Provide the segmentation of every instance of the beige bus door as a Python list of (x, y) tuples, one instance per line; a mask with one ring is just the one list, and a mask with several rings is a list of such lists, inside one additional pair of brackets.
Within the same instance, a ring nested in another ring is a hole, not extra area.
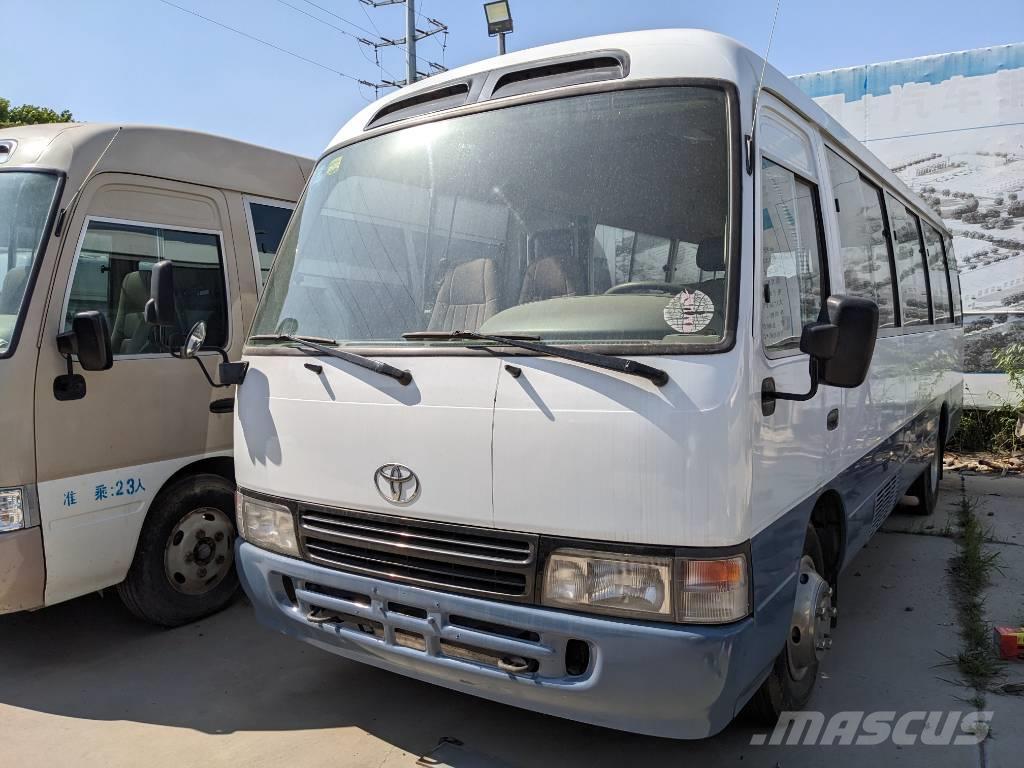
[[(196, 364), (170, 357), (143, 318), (151, 267), (160, 258), (176, 262), (175, 289), (182, 326), (202, 319), (208, 326), (207, 344), (225, 347), (237, 360), (243, 337), (237, 270), (226, 197), (220, 190), (127, 175), (101, 174), (88, 184), (67, 227), (41, 336), (35, 400), (38, 489), (47, 565), (46, 604), (50, 604), (120, 582), (130, 566), (148, 506), (171, 474), (202, 457), (231, 454), (231, 413), (211, 413), (210, 404), (231, 391), (211, 388)], [(108, 320), (114, 361), (111, 370), (86, 372), (75, 363), (74, 372), (84, 375), (87, 390), (81, 399), (57, 401), (53, 381), (67, 370), (66, 360), (58, 353), (56, 338), (78, 311), (99, 310)], [(204, 353), (206, 365), (216, 372), (217, 353)]]

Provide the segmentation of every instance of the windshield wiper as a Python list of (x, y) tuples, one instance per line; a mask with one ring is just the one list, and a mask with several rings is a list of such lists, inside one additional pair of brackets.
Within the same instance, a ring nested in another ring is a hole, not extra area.
[(368, 370), (396, 379), (401, 385), (409, 385), (412, 381), (412, 375), (410, 371), (397, 368), (387, 363), (350, 352), (341, 350), (325, 344), (337, 345), (337, 340), (312, 336), (298, 336), (290, 334), (258, 334), (250, 337), (250, 340), (265, 341), (289, 341), (345, 361)]
[(664, 370), (638, 362), (610, 355), (579, 351), (539, 343), (540, 337), (526, 334), (492, 335), (482, 334), (466, 330), (450, 331), (423, 331), (404, 333), (403, 338), (411, 340), (431, 340), (474, 339), (488, 341), (574, 361), (617, 372), (638, 376), (649, 380), (657, 386), (664, 386), (669, 380), (669, 376)]

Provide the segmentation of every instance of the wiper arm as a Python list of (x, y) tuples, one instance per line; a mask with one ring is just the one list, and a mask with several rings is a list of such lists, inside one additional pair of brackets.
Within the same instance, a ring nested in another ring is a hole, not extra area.
[(329, 356), (343, 360), (360, 367), (396, 379), (401, 385), (409, 385), (412, 381), (412, 375), (410, 371), (397, 368), (387, 363), (332, 347), (325, 344), (337, 344), (336, 340), (327, 338), (308, 336), (298, 336), (290, 334), (258, 334), (250, 337), (251, 340), (281, 341), (286, 340)]
[(452, 332), (436, 331), (424, 331), (405, 333), (402, 337), (410, 340), (421, 339), (431, 339), (446, 340), (463, 338), (483, 340), (570, 360), (601, 368), (644, 378), (659, 386), (664, 386), (669, 380), (669, 376), (664, 370), (638, 362), (610, 355), (572, 350), (538, 342), (540, 337), (523, 334), (497, 335), (482, 334), (471, 331), (461, 330)]

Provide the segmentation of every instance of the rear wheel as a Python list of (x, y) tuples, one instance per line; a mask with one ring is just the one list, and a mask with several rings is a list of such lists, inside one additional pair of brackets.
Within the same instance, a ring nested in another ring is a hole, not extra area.
[(822, 548), (815, 529), (808, 525), (800, 567), (793, 616), (785, 648), (777, 657), (770, 673), (749, 703), (747, 709), (760, 723), (770, 726), (775, 724), (782, 712), (801, 710), (810, 698), (817, 680), (820, 661), (831, 646), (831, 625), (835, 612), (832, 588), (821, 574), (825, 572)]
[(141, 533), (134, 560), (125, 581), (118, 586), (119, 595), (128, 609), (139, 618), (157, 624), (172, 627), (187, 623), (220, 610), (228, 604), (237, 592), (238, 582), (234, 567), (234, 550), (235, 528), (233, 520), (234, 487), (220, 475), (203, 474), (182, 479), (165, 490), (150, 509)]
[(929, 460), (928, 465), (908, 491), (909, 496), (916, 497), (917, 505), (907, 507), (907, 511), (913, 514), (925, 516), (932, 514), (936, 507), (940, 481), (942, 476), (944, 448), (944, 430), (941, 424), (936, 436), (935, 448)]

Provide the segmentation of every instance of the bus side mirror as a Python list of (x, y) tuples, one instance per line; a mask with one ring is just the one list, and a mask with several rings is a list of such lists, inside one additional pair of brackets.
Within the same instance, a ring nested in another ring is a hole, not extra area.
[(837, 338), (833, 355), (821, 359), (821, 382), (827, 385), (844, 388), (854, 388), (863, 383), (867, 376), (875, 347), (879, 320), (878, 306), (874, 301), (857, 297), (841, 295), (829, 297), (826, 307), (830, 321), (829, 325), (837, 329)]
[(72, 319), (71, 330), (60, 333), (57, 337), (58, 352), (68, 359), (69, 375), (71, 371), (71, 355), (77, 355), (81, 368), (88, 371), (99, 371), (111, 369), (113, 360), (109, 329), (105, 316), (97, 310), (78, 312)]
[(802, 330), (799, 350), (809, 356), (810, 389), (803, 393), (781, 392), (776, 390), (774, 379), (770, 377), (762, 381), (761, 397), (762, 415), (769, 416), (774, 413), (777, 399), (801, 402), (814, 398), (820, 384), (844, 388), (856, 388), (866, 379), (872, 358), (878, 329), (878, 309), (875, 302), (857, 297), (840, 295), (829, 297), (825, 306), (830, 321), (809, 323)]
[(175, 309), (175, 302), (173, 272), (173, 263), (168, 260), (162, 260), (153, 265), (150, 284), (150, 298), (145, 305), (144, 314), (145, 321), (149, 324), (164, 327), (173, 327), (177, 325)]

